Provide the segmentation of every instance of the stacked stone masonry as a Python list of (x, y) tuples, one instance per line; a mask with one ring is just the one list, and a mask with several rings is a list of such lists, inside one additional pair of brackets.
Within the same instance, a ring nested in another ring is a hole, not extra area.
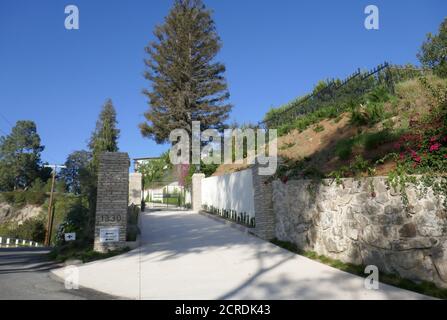
[[(98, 175), (97, 198), (96, 215), (95, 238), (95, 250), (102, 251), (117, 249), (124, 246), (126, 241), (127, 227), (127, 215), (129, 195), (129, 169), (130, 161), (127, 153), (111, 152), (101, 153), (99, 164)], [(112, 242), (102, 243), (99, 241), (100, 235), (100, 229), (108, 227), (119, 227), (119, 242)]]
[(273, 212), (272, 195), (272, 184), (268, 182), (269, 176), (259, 175), (258, 169), (260, 165), (256, 164), (251, 168), (252, 172), (252, 175), (254, 199), (255, 223), (256, 223), (255, 230), (255, 234), (259, 237), (265, 239), (271, 239), (275, 237), (275, 217)]
[[(447, 287), (447, 213), (443, 205), (443, 199), (434, 195), (432, 190), (425, 192), (414, 186), (408, 186), (407, 191), (409, 205), (405, 208), (401, 193), (388, 186), (385, 177), (359, 179), (342, 179), (342, 183), (338, 184), (331, 180), (324, 180), (320, 183), (307, 180), (290, 181), (285, 184), (280, 181), (273, 181), (272, 186), (273, 213), (276, 239), (295, 243), (301, 250), (311, 250), (323, 255), (346, 262), (361, 265), (375, 265), (383, 272), (398, 274), (402, 277), (418, 281), (423, 280), (433, 282), (442, 287)], [(265, 204), (266, 200), (259, 196), (255, 203)]]

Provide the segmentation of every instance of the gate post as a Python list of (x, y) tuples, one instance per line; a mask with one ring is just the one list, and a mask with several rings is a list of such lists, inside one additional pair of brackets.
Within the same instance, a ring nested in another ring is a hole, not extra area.
[(275, 215), (273, 208), (272, 196), (273, 196), (272, 184), (269, 180), (270, 176), (259, 175), (259, 164), (257, 163), (251, 167), (253, 184), (254, 198), (255, 220), (255, 234), (262, 239), (269, 240), (275, 238), (275, 232), (276, 226)]
[(142, 174), (140, 173), (130, 173), (129, 176), (129, 205), (134, 204), (132, 205), (138, 206), (141, 210), (141, 204), (144, 196), (142, 193)]
[(202, 208), (202, 179), (206, 178), (205, 177), (205, 174), (201, 173), (194, 173), (192, 177), (192, 210), (197, 212), (201, 210)]
[(105, 152), (100, 155), (99, 163), (98, 176), (96, 216), (94, 250), (101, 252), (123, 248), (126, 244), (127, 228), (127, 215), (129, 195), (129, 171), (130, 161), (127, 153), (119, 152)]

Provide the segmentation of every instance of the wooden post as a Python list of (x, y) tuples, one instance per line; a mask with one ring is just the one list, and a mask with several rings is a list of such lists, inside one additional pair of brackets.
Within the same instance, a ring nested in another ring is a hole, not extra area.
[(48, 209), (48, 213), (47, 228), (45, 238), (45, 243), (44, 241), (45, 246), (49, 246), (50, 244), (52, 227), (53, 213), (52, 209), (53, 203), (53, 196), (55, 181), (56, 172), (56, 168), (54, 168), (52, 172), (52, 180), (50, 196), (49, 204)]

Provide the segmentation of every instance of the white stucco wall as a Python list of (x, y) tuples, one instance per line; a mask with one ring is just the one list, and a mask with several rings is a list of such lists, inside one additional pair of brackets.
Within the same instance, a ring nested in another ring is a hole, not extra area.
[(254, 196), (251, 169), (245, 170), (226, 175), (204, 178), (202, 181), (202, 205), (212, 206), (219, 209), (234, 210), (238, 213), (245, 212), (251, 217), (255, 217), (254, 204)]

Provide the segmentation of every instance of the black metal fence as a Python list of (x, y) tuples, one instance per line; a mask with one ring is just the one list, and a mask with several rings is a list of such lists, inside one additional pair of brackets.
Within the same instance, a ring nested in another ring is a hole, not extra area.
[(304, 97), (296, 100), (283, 107), (279, 110), (276, 110), (267, 115), (265, 119), (259, 123), (259, 126), (269, 128), (277, 127), (291, 122), (307, 114), (312, 113), (322, 108), (331, 106), (338, 108), (350, 100), (354, 101), (366, 93), (379, 86), (384, 86), (389, 92), (393, 94), (395, 85), (398, 82), (419, 76), (428, 72), (423, 69), (416, 68), (412, 66), (393, 66), (386, 62), (368, 71), (363, 72), (359, 69), (342, 81), (338, 80), (332, 80), (322, 89)]
[(176, 185), (172, 185), (172, 181), (154, 181), (147, 186), (145, 186), (145, 190), (146, 196), (144, 200), (146, 208), (169, 208), (171, 207), (187, 209), (191, 207), (190, 199), (190, 190), (184, 186)]

